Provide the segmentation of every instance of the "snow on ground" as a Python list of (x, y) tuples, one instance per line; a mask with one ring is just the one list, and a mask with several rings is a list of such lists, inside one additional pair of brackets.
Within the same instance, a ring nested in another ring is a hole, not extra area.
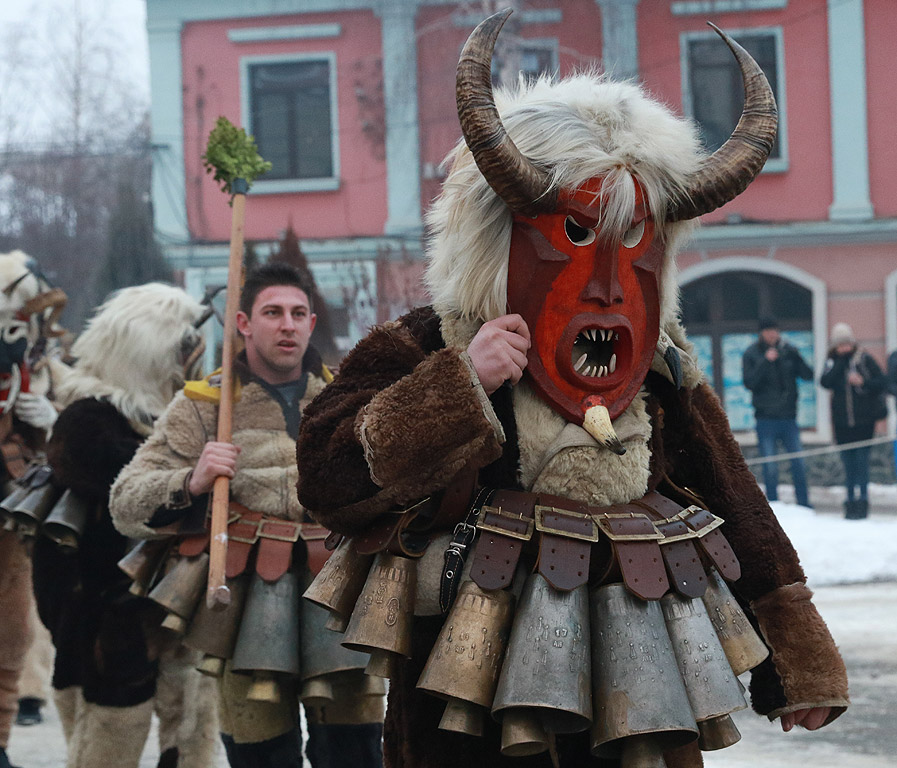
[(879, 581), (897, 581), (897, 515), (873, 516), (864, 520), (846, 520), (840, 516), (819, 514), (808, 508), (785, 502), (777, 501), (770, 504), (797, 551), (811, 587)]

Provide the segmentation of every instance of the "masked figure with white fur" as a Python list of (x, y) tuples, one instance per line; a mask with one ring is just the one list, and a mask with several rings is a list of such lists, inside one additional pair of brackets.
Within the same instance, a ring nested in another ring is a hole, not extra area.
[(53, 685), (68, 745), (68, 768), (108, 765), (136, 768), (148, 736), (154, 707), (160, 719), (160, 766), (208, 766), (213, 758), (217, 728), (213, 690), (193, 668), (193, 658), (159, 625), (164, 614), (149, 600), (129, 594), (130, 581), (117, 565), (128, 549), (128, 540), (114, 529), (108, 507), (109, 489), (118, 473), (153, 429), (153, 424), (189, 374), (194, 372), (204, 343), (196, 324), (204, 308), (180, 289), (157, 282), (119, 290), (100, 306), (71, 350), (77, 361), (57, 391), (63, 408), (46, 449), (54, 483), (71, 495), (71, 509), (87, 509), (77, 541), (64, 546), (46, 536), (39, 538), (34, 550), (34, 578), (40, 616), (51, 632), (56, 649)]
[[(12, 491), (12, 483), (25, 474), (27, 464), (43, 452), (47, 431), (53, 426), (57, 413), (47, 396), (52, 388), (51, 366), (45, 353), (49, 341), (61, 332), (54, 323), (65, 305), (65, 294), (47, 282), (34, 259), (20, 250), (0, 255), (0, 422), (0, 453), (2, 457), (2, 481), (5, 491)], [(27, 555), (28, 541), (17, 533), (14, 520), (4, 514), (4, 528), (0, 532), (0, 638), (0, 768), (9, 768), (6, 751), (12, 723), (16, 716), (20, 694), (18, 687), (27, 652), (35, 631), (31, 618), (31, 565)]]
[(430, 214), (428, 281), (434, 304), (373, 330), (344, 361), (335, 380), (307, 409), (298, 444), (299, 499), (322, 524), (347, 536), (336, 551), (343, 570), (325, 569), (306, 594), (343, 619), (345, 644), (372, 650), (382, 661), (370, 670), (391, 675), (384, 751), (389, 766), (586, 765), (699, 766), (700, 750), (723, 748), (739, 738), (728, 714), (746, 706), (735, 675), (753, 669), (750, 698), (757, 713), (815, 730), (838, 716), (848, 706), (845, 667), (812, 602), (797, 556), (743, 461), (718, 400), (693, 362), (679, 317), (674, 255), (696, 218), (738, 196), (762, 168), (775, 135), (776, 107), (763, 74), (745, 51), (725, 37), (742, 70), (746, 93), (744, 115), (730, 140), (712, 156), (702, 155), (695, 129), (631, 84), (583, 74), (555, 83), (544, 79), (493, 95), (489, 60), (506, 12), (483, 21), (466, 44), (458, 69), (458, 108), (465, 141), (451, 153), (441, 196)]

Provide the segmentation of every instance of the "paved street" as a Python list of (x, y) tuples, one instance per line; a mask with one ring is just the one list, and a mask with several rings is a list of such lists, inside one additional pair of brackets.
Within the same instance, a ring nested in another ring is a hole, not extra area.
[[(783, 735), (777, 723), (771, 724), (747, 710), (734, 716), (744, 737), (740, 743), (722, 752), (705, 754), (706, 768), (792, 768), (810, 765), (814, 768), (894, 768), (897, 751), (897, 607), (897, 582), (820, 588), (816, 594), (816, 603), (829, 625), (848, 664), (853, 705), (847, 713), (830, 726), (814, 734), (799, 729)], [(58, 719), (50, 707), (43, 725), (14, 729), (9, 753), (14, 763), (22, 768), (61, 768), (64, 764), (64, 745)], [(158, 750), (152, 737), (143, 756), (140, 768), (152, 768), (156, 763)], [(222, 752), (215, 768), (227, 768)]]

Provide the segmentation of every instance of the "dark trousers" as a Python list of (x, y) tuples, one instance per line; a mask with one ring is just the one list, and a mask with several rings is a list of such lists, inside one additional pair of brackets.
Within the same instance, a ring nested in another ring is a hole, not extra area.
[[(308, 723), (309, 737), (307, 756), (313, 768), (382, 768), (382, 725), (378, 723), (355, 725), (332, 725)], [(228, 734), (221, 734), (230, 768), (302, 768), (303, 762), (301, 731), (298, 726), (291, 731), (268, 741), (248, 743), (236, 743)]]
[(867, 499), (868, 495), (869, 469), (869, 462), (870, 446), (842, 451), (841, 456), (845, 472), (845, 483), (848, 502), (856, 498)]
[[(767, 419), (757, 418), (758, 444), (761, 456), (773, 456), (778, 452), (777, 443), (781, 442), (787, 454), (802, 451), (799, 429), (794, 419)], [(803, 506), (809, 506), (807, 483), (804, 463), (802, 458), (795, 458), (790, 461), (791, 471), (795, 492), (796, 502)], [(778, 500), (777, 487), (779, 474), (777, 462), (770, 462), (762, 465), (763, 476), (768, 500), (773, 501)]]

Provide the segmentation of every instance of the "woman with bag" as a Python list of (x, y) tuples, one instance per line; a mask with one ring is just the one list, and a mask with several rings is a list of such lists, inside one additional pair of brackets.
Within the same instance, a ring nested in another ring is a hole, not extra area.
[[(837, 323), (832, 329), (828, 356), (820, 385), (832, 391), (831, 414), (836, 443), (841, 445), (870, 439), (873, 435), (875, 422), (886, 417), (887, 413), (884, 396), (886, 379), (879, 365), (857, 342), (851, 327), (845, 323)], [(845, 471), (846, 498), (845, 519), (864, 519), (868, 514), (869, 446), (842, 450), (841, 456)]]

